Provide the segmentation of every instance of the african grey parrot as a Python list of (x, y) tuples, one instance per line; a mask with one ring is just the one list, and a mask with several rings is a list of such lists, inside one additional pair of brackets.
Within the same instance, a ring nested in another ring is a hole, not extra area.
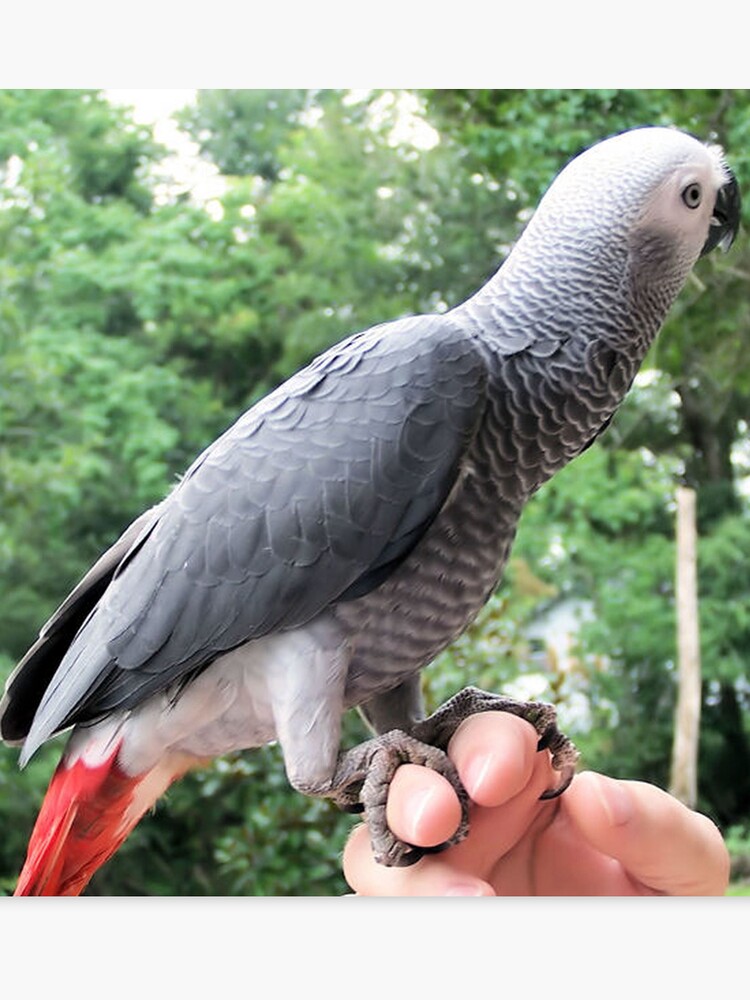
[[(279, 740), (291, 785), (308, 794), (329, 796), (345, 808), (365, 810), (377, 856), (387, 864), (411, 864), (422, 852), (393, 838), (385, 824), (384, 784), (406, 759), (436, 767), (455, 784), (465, 811), (458, 839), (466, 830), (466, 798), (444, 750), (459, 721), (476, 711), (499, 708), (530, 719), (562, 776), (556, 794), (572, 777), (577, 751), (557, 729), (553, 707), (515, 702), (467, 688), (425, 721), (419, 691), (419, 671), (467, 627), (498, 584), (524, 504), (543, 482), (592, 443), (611, 418), (696, 259), (718, 245), (728, 249), (739, 227), (740, 193), (719, 149), (671, 128), (642, 128), (607, 139), (572, 160), (555, 180), (516, 246), (496, 274), (471, 298), (444, 314), (405, 318), (374, 327), (333, 347), (253, 407), (201, 454), (167, 498), (132, 524), (65, 600), (10, 678), (2, 705), (0, 731), (7, 742), (22, 743), (21, 764), (51, 735), (72, 726), (71, 736), (39, 815), (17, 894), (78, 894), (172, 780), (216, 755)], [(358, 705), (379, 736), (344, 754), (339, 747), (341, 714)]]

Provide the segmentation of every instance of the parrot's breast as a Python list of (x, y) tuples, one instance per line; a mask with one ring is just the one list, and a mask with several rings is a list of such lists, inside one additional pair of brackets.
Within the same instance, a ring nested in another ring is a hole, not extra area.
[(477, 461), (476, 449), (471, 450), (454, 489), (439, 514), (410, 555), (382, 585), (360, 599), (336, 604), (331, 613), (349, 638), (352, 650), (345, 697), (348, 706), (359, 704), (378, 692), (389, 689), (431, 661), (467, 627), (493, 593), (508, 556), (522, 507), (515, 490), (500, 494), (488, 468)]

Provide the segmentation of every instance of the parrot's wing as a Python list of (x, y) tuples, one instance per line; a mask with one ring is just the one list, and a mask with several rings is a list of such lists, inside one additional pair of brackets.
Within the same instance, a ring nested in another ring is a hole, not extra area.
[(43, 694), (22, 755), (25, 760), (54, 731), (114, 709), (131, 707), (180, 678), (188, 678), (219, 654), (262, 635), (308, 622), (334, 601), (358, 596), (378, 585), (411, 550), (439, 512), (453, 485), (486, 401), (486, 365), (473, 340), (442, 316), (405, 319), (363, 333), (332, 349), (255, 406), (201, 455), (161, 507), (145, 538), (120, 568), (64, 657)]

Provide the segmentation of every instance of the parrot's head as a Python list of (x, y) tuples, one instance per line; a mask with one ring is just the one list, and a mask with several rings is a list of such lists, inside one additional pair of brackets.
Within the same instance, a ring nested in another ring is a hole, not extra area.
[(631, 247), (642, 252), (651, 244), (661, 245), (664, 255), (679, 260), (688, 271), (698, 258), (718, 246), (727, 251), (737, 235), (740, 221), (740, 196), (737, 181), (726, 163), (722, 149), (717, 145), (705, 145), (689, 134), (668, 128), (643, 128), (624, 133), (599, 145), (605, 159), (610, 156), (621, 164), (630, 164), (631, 183), (624, 182), (625, 200), (630, 200), (627, 213)]
[(605, 139), (574, 158), (553, 181), (517, 246), (517, 260), (509, 259), (510, 269), (528, 271), (531, 260), (542, 261), (547, 295), (560, 308), (561, 303), (575, 301), (578, 311), (588, 303), (587, 323), (595, 310), (615, 318), (622, 341), (638, 342), (639, 351), (653, 336), (699, 257), (717, 247), (727, 250), (738, 232), (740, 217), (739, 188), (719, 146), (705, 144), (689, 134), (672, 128), (642, 127)]
[(661, 244), (663, 253), (683, 262), (688, 271), (699, 257), (718, 246), (727, 251), (737, 234), (740, 220), (740, 198), (738, 185), (718, 145), (707, 145), (685, 132), (664, 127), (644, 127), (621, 133), (591, 147), (572, 160), (558, 176), (540, 205), (540, 214), (563, 212), (573, 233), (599, 234), (606, 240), (624, 239), (637, 253), (653, 243)]

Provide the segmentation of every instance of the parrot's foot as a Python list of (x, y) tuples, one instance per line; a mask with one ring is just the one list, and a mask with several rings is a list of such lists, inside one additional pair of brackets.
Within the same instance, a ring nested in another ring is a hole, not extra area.
[(541, 702), (524, 702), (471, 687), (466, 687), (441, 706), (430, 716), (413, 727), (412, 734), (416, 739), (445, 750), (451, 738), (460, 724), (471, 715), (489, 711), (506, 712), (520, 717), (531, 723), (539, 736), (537, 751), (549, 750), (552, 756), (552, 765), (561, 775), (561, 780), (555, 788), (549, 789), (542, 794), (541, 799), (551, 799), (563, 793), (573, 780), (579, 753), (572, 741), (558, 730), (556, 709), (553, 705)]
[[(392, 867), (405, 867), (413, 864), (426, 854), (439, 852), (460, 842), (466, 837), (469, 827), (469, 797), (446, 751), (451, 738), (461, 723), (474, 714), (490, 711), (506, 712), (519, 716), (532, 724), (539, 736), (537, 750), (550, 750), (553, 767), (562, 774), (559, 784), (540, 795), (543, 800), (561, 795), (572, 781), (579, 754), (573, 743), (558, 730), (555, 706), (539, 702), (522, 702), (469, 687), (458, 693), (427, 718), (415, 724), (409, 734), (399, 730), (392, 730), (359, 745), (341, 755), (327, 795), (341, 808), (350, 812), (363, 812), (370, 831), (373, 853), (379, 863)], [(396, 838), (387, 826), (386, 809), (389, 787), (397, 768), (406, 762), (428, 767), (441, 773), (456, 791), (461, 807), (461, 821), (455, 834), (447, 841), (430, 849), (404, 843)]]
[[(578, 753), (574, 744), (557, 729), (557, 715), (554, 706), (539, 702), (523, 702), (471, 688), (464, 688), (429, 717), (415, 724), (410, 734), (394, 729), (341, 754), (328, 794), (340, 808), (350, 812), (364, 812), (376, 860), (389, 867), (405, 867), (413, 864), (426, 854), (434, 854), (461, 842), (469, 831), (469, 797), (452, 762), (446, 752), (451, 738), (462, 722), (478, 712), (509, 712), (529, 721), (539, 735), (538, 750), (549, 750), (552, 755), (552, 766), (562, 775), (559, 784), (543, 793), (541, 799), (550, 799), (562, 794), (574, 778)], [(386, 806), (390, 784), (396, 771), (403, 764), (419, 764), (439, 772), (453, 786), (461, 806), (461, 821), (454, 835), (444, 843), (428, 848), (403, 843), (392, 834), (386, 821)]]
[[(389, 867), (404, 867), (414, 864), (425, 854), (438, 852), (462, 841), (468, 832), (469, 798), (458, 776), (456, 768), (442, 749), (426, 744), (399, 730), (392, 730), (363, 743), (341, 755), (333, 781), (330, 796), (340, 808), (350, 812), (364, 812), (369, 829), (374, 856), (379, 863)], [(389, 787), (396, 770), (404, 763), (421, 765), (432, 769), (443, 775), (455, 790), (461, 806), (461, 820), (457, 831), (449, 841), (431, 848), (424, 848), (402, 842), (390, 831), (386, 819), (386, 807)]]

